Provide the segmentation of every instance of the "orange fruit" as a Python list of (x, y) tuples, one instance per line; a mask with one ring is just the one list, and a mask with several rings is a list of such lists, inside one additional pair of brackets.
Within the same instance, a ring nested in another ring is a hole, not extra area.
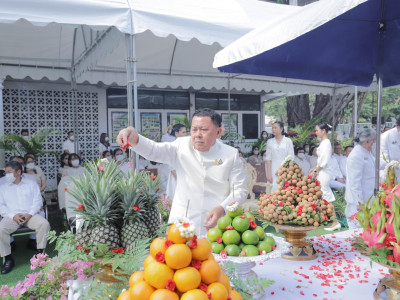
[(211, 293), (211, 298), (208, 299), (213, 300), (226, 300), (228, 297), (228, 292), (223, 284), (219, 282), (215, 282), (215, 283), (210, 284), (207, 289), (207, 295), (210, 295)]
[(158, 252), (162, 252), (164, 254), (167, 249), (165, 246), (166, 239), (165, 238), (157, 237), (157, 238), (153, 240), (150, 246), (150, 253), (154, 258)]
[(118, 296), (117, 300), (129, 300), (131, 299), (130, 292), (131, 291), (127, 290), (123, 292)]
[(190, 290), (195, 289), (200, 285), (201, 281), (201, 277), (200, 272), (196, 269), (192, 267), (186, 267), (175, 272), (173, 279), (176, 285), (176, 288), (181, 292), (186, 292)]
[(209, 299), (206, 293), (199, 289), (195, 289), (187, 292), (182, 295), (180, 300), (209, 300)]
[(192, 258), (197, 260), (201, 260), (202, 261), (208, 259), (208, 258), (212, 252), (212, 248), (210, 243), (206, 238), (202, 238), (197, 240), (197, 247), (193, 249), (191, 249), (192, 253)]
[(148, 255), (144, 261), (144, 268), (147, 268), (145, 267), (151, 263), (151, 262), (155, 262), (156, 261), (154, 257), (151, 255), (149, 255), (149, 257)]
[(173, 244), (166, 250), (165, 255), (165, 261), (168, 266), (173, 269), (179, 269), (187, 267), (190, 264), (192, 260), (192, 255), (191, 250), (187, 245), (183, 244)]
[(230, 292), (232, 289), (230, 283), (230, 281), (228, 277), (225, 273), (221, 272), (220, 276), (218, 280), (218, 282), (222, 283), (224, 285), (228, 292)]
[(243, 300), (242, 295), (241, 297), (240, 293), (235, 290), (231, 290), (229, 294), (229, 295), (231, 298), (231, 300)]
[(182, 244), (186, 243), (187, 239), (186, 238), (181, 236), (181, 234), (179, 230), (174, 223), (169, 227), (167, 234), (167, 238), (175, 244)]
[(208, 256), (208, 260), (215, 260), (215, 258), (213, 254), (210, 254), (209, 258)]
[(144, 281), (140, 281), (135, 284), (129, 289), (131, 299), (149, 300), (151, 295), (155, 290), (151, 285)]
[(217, 282), (220, 277), (221, 271), (221, 269), (219, 265), (216, 261), (212, 260), (205, 260), (207, 261), (203, 261), (199, 271), (200, 271), (202, 281), (207, 284), (211, 284), (212, 283)]
[(165, 289), (158, 289), (151, 295), (150, 300), (179, 300), (179, 296), (175, 293), (169, 290)]
[(173, 279), (174, 271), (165, 264), (161, 263), (155, 261), (151, 263), (145, 268), (144, 273), (144, 278), (147, 283), (154, 287), (158, 289), (162, 289), (166, 287), (166, 284), (167, 280)]
[(142, 271), (137, 271), (133, 273), (130, 277), (129, 282), (129, 286), (131, 287), (136, 283), (139, 281), (142, 281), (143, 279), (144, 272)]

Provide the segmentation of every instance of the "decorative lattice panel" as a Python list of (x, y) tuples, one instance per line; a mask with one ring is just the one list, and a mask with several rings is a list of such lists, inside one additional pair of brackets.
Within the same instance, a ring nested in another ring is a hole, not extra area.
[[(57, 171), (60, 165), (59, 158), (62, 152), (62, 143), (65, 141), (68, 131), (74, 130), (74, 100), (72, 92), (67, 90), (19, 89), (3, 89), (5, 129), (5, 134), (14, 133), (20, 133), (21, 129), (27, 128), (31, 136), (38, 128), (47, 127), (51, 127), (60, 131), (60, 133), (49, 137), (45, 144), (45, 150), (52, 150), (58, 152), (57, 158), (53, 155), (47, 155), (43, 156), (39, 159), (38, 163), (45, 173), (47, 180), (47, 186), (46, 190), (53, 190), (57, 188)], [(83, 159), (88, 160), (95, 159), (98, 155), (99, 127), (99, 101), (97, 92), (76, 92), (77, 114), (77, 134), (82, 153)], [(6, 162), (8, 160), (12, 153), (6, 153)]]

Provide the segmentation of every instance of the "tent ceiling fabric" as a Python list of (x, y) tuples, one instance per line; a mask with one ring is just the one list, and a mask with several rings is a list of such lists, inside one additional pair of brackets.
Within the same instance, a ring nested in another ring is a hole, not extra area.
[[(76, 75), (77, 83), (84, 83), (126, 86), (126, 54), (125, 33), (131, 33), (131, 16), (135, 24), (138, 76), (138, 85), (144, 87), (223, 90), (227, 88), (227, 76), (212, 68), (214, 56), (222, 47), (269, 20), (281, 18), (298, 11), (298, 7), (267, 3), (255, 0), (167, 0), (142, 0), (128, 1), (116, 0), (110, 1), (90, 0), (2, 0), (2, 8), (0, 12), (0, 40), (5, 42), (0, 43), (0, 77), (10, 76), (15, 79), (30, 78), (36, 80), (44, 79), (70, 81), (70, 70), (72, 59), (74, 30), (77, 30), (75, 47)], [(258, 93), (274, 91), (301, 93), (332, 93), (333, 84), (259, 76), (241, 75), (231, 80), (232, 90)], [(353, 87), (341, 87), (342, 92), (352, 91)]]

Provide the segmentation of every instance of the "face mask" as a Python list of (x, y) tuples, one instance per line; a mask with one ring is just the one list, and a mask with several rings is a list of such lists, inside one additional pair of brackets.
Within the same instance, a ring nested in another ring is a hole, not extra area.
[(111, 161), (112, 160), (112, 156), (108, 156), (106, 157), (108, 161)]
[(263, 134), (262, 137), (265, 138), (268, 136), (265, 134)]
[(259, 152), (260, 151), (256, 150), (252, 152), (256, 155), (260, 154), (259, 153)]
[(72, 166), (76, 167), (79, 166), (79, 160), (75, 160), (71, 161)]
[(29, 136), (23, 136), (24, 141), (25, 140), (28, 140), (29, 138)]
[(35, 163), (31, 162), (29, 163), (27, 163), (26, 168), (29, 169), (34, 169), (35, 167)]
[(123, 161), (125, 157), (123, 154), (121, 155), (116, 155), (116, 157), (115, 157), (117, 161)]
[(306, 147), (305, 150), (307, 153), (309, 151), (309, 147)]
[(13, 183), (16, 179), (16, 178), (13, 173), (7, 173), (5, 177), (7, 182), (9, 183)]
[(298, 153), (298, 157), (301, 159), (303, 159), (305, 156), (305, 154), (303, 153)]
[(109, 138), (107, 137), (105, 137), (105, 141), (108, 142), (109, 140)]
[(68, 138), (72, 141), (74, 141), (75, 138), (74, 135), (73, 135)]

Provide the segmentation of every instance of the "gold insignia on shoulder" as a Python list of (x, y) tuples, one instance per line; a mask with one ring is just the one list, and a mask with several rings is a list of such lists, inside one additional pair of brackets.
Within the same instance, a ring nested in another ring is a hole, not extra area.
[(214, 164), (216, 165), (220, 165), (224, 162), (220, 159), (218, 160), (219, 159), (215, 159)]

